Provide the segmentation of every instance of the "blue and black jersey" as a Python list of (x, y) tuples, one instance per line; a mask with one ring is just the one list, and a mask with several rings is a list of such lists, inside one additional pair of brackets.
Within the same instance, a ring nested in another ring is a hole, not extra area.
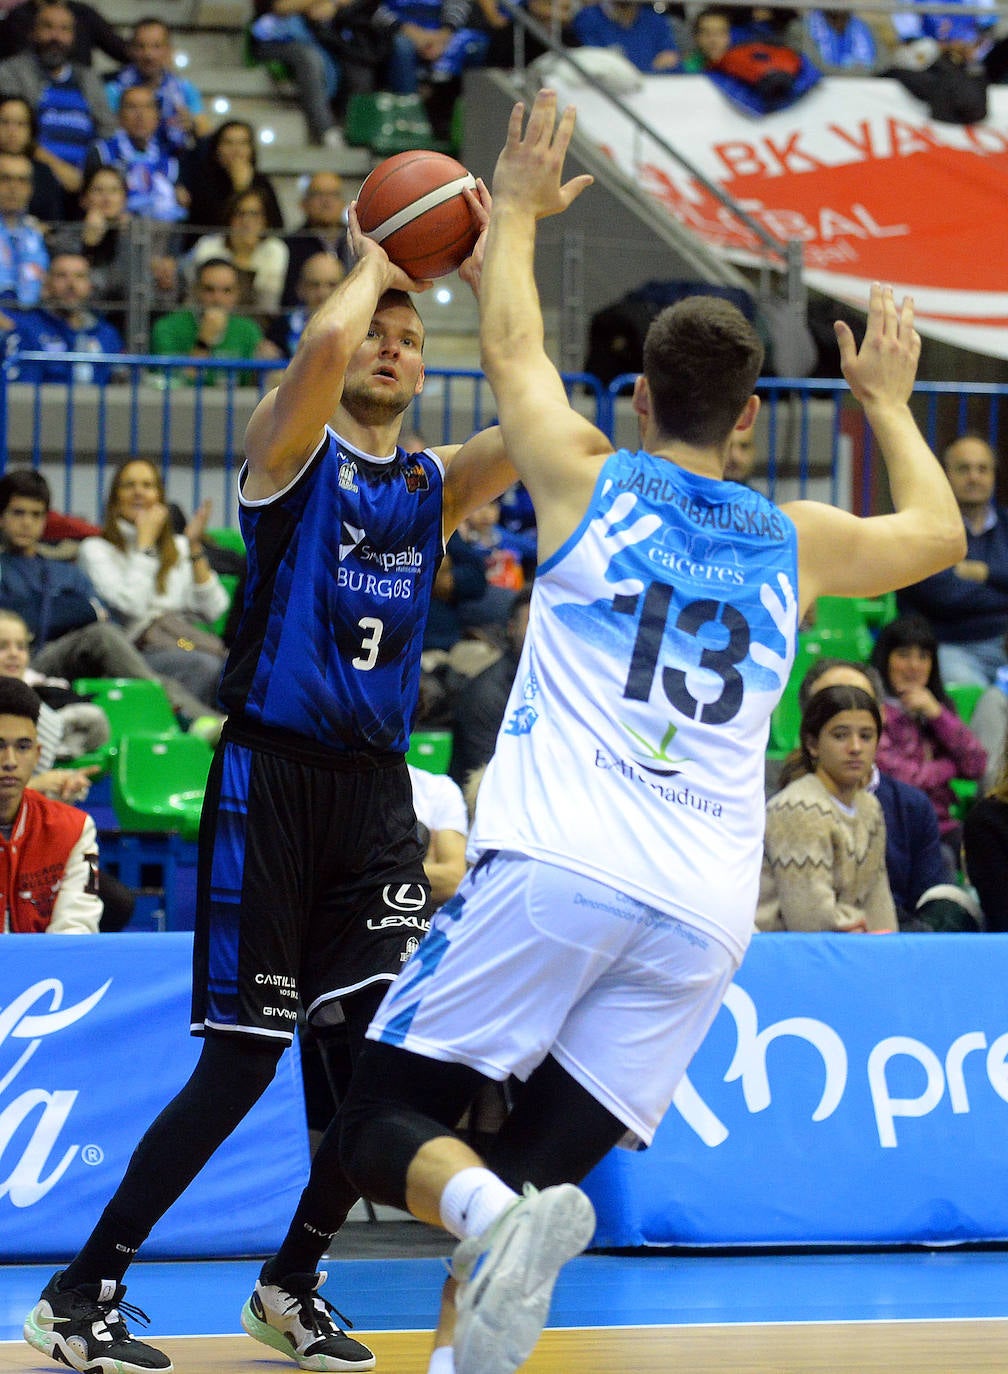
[(329, 749), (406, 751), (418, 691), (422, 642), (435, 573), (443, 553), (442, 522), (443, 466), (430, 451), (408, 454), (400, 448), (389, 459), (378, 459), (357, 450), (331, 431), (289, 488), (260, 503), (241, 498), (240, 522), (247, 548), (247, 579), (241, 619), (222, 679), (220, 698), (228, 713), (246, 721), (308, 738)]

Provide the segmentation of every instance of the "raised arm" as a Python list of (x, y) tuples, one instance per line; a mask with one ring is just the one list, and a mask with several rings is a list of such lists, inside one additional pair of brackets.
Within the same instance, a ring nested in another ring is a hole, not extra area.
[(250, 499), (265, 499), (283, 488), (294, 477), (321, 442), (325, 428), (341, 397), (348, 363), (365, 338), (382, 292), (393, 289), (417, 291), (428, 285), (415, 282), (391, 263), (382, 248), (356, 230), (353, 240), (359, 261), (307, 323), (293, 358), (279, 385), (260, 401), (249, 422), (245, 436), (245, 451), (249, 469), (244, 491)]
[(803, 611), (820, 595), (872, 596), (914, 583), (961, 560), (967, 548), (962, 518), (944, 471), (926, 443), (909, 408), (921, 346), (909, 297), (898, 309), (890, 286), (872, 285), (866, 331), (859, 349), (847, 324), (836, 323), (843, 374), (865, 412), (887, 469), (895, 512), (865, 519), (814, 502), (795, 502), (784, 507), (799, 529), (800, 600)]
[(612, 449), (608, 438), (571, 408), (561, 378), (546, 352), (543, 318), (533, 268), (537, 219), (564, 211), (593, 180), (587, 174), (562, 182), (563, 164), (574, 126), (574, 109), (568, 108), (557, 121), (555, 92), (543, 91), (536, 98), (523, 134), (524, 105), (516, 104), (510, 119), (506, 144), (499, 157), (493, 179), (493, 202), (480, 290), (481, 362), (494, 393), (505, 444), (536, 505), (541, 557), (549, 556), (581, 518), (603, 456)]

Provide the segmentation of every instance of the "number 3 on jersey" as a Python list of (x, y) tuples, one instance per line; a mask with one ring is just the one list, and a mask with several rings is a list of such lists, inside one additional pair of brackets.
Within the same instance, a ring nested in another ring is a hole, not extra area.
[[(722, 679), (723, 687), (720, 696), (702, 707), (686, 688), (686, 674), (681, 669), (662, 668), (662, 687), (670, 703), (682, 714), (709, 724), (724, 724), (738, 714), (743, 698), (743, 680), (735, 665), (747, 657), (750, 641), (750, 627), (741, 612), (729, 603), (707, 599), (692, 602), (683, 607), (675, 623), (678, 630), (697, 636), (702, 626), (717, 621), (728, 631), (728, 643), (718, 649), (703, 647), (699, 666), (712, 671)], [(647, 587), (634, 643), (624, 695), (627, 699), (645, 701), (649, 698), (658, 664), (658, 657), (665, 631), (672, 591), (668, 584), (654, 582)], [(613, 611), (623, 614), (636, 615), (639, 599), (638, 595), (617, 595), (613, 601)]]
[(358, 621), (358, 626), (363, 631), (359, 654), (351, 660), (352, 666), (363, 671), (371, 670), (377, 662), (380, 642), (385, 625), (381, 619), (373, 617), (364, 617)]

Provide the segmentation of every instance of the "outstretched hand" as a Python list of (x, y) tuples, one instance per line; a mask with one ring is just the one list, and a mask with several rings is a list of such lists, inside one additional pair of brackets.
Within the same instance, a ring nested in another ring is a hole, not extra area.
[(513, 205), (532, 211), (537, 219), (563, 212), (593, 181), (592, 175), (582, 174), (562, 183), (563, 164), (575, 125), (575, 108), (569, 105), (557, 120), (557, 93), (543, 89), (536, 96), (523, 134), (525, 107), (521, 101), (512, 109), (506, 143), (498, 159), (493, 178), (493, 197), (498, 207)]
[(874, 283), (871, 288), (866, 329), (859, 349), (849, 327), (842, 321), (835, 322), (834, 329), (840, 351), (842, 372), (855, 397), (865, 406), (873, 404), (907, 404), (913, 389), (922, 341), (914, 326), (914, 306), (910, 296), (897, 308), (891, 286)]
[(359, 261), (370, 255), (379, 255), (386, 272), (385, 290), (399, 290), (417, 293), (428, 290), (434, 283), (429, 280), (415, 280), (399, 267), (392, 263), (382, 245), (367, 235), (360, 226), (356, 212), (356, 199), (348, 209), (348, 236), (355, 259)]

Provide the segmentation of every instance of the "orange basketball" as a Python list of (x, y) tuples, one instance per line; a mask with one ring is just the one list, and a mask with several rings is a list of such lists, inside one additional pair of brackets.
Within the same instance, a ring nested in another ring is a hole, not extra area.
[(424, 280), (444, 276), (455, 270), (471, 252), (480, 231), (462, 191), (464, 187), (475, 188), (475, 178), (455, 158), (430, 150), (409, 150), (384, 159), (366, 178), (357, 197), (356, 211), (362, 231), (383, 245), (391, 261), (415, 279)]

